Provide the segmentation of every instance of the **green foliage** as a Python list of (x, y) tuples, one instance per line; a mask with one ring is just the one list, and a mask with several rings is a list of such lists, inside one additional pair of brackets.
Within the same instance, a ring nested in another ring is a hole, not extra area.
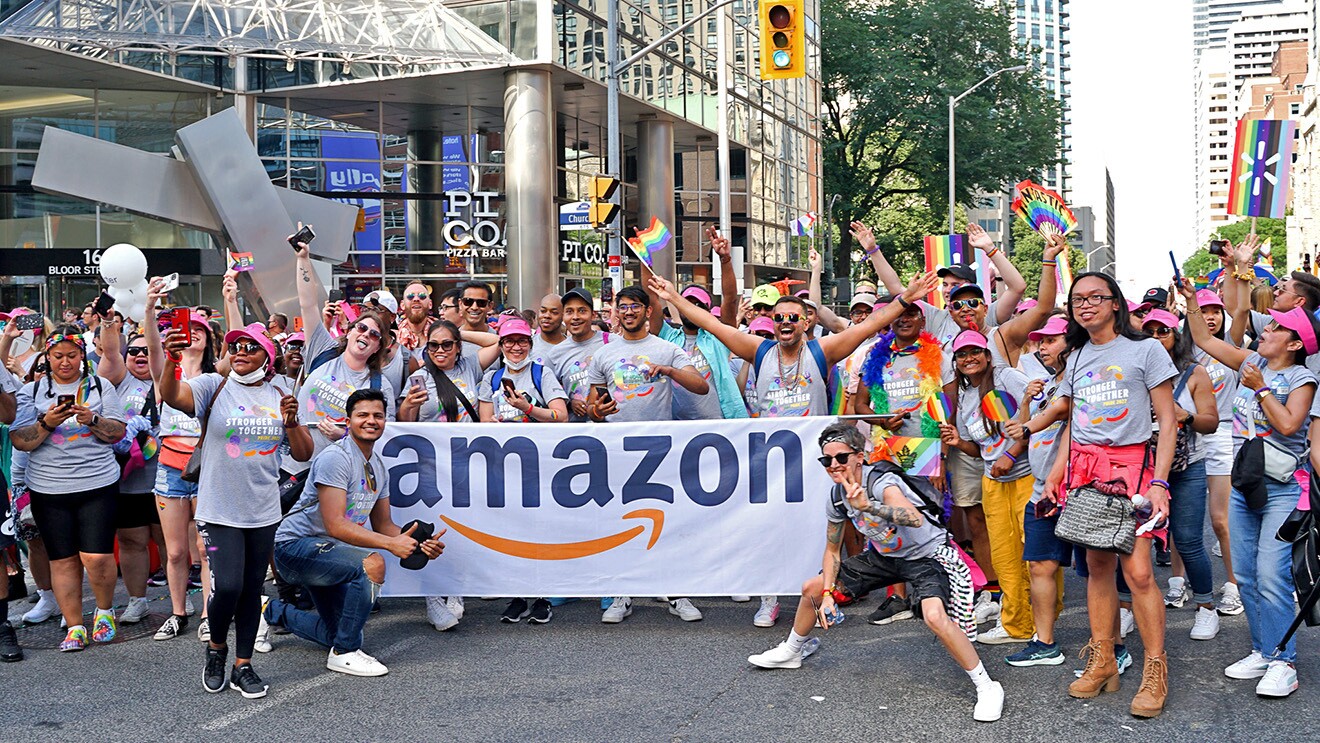
[(1194, 280), (1199, 277), (1207, 275), (1221, 265), (1218, 258), (1212, 255), (1205, 249), (1199, 249), (1183, 263), (1181, 268), (1184, 275)]
[[(1013, 252), (1008, 258), (1022, 275), (1026, 283), (1025, 297), (1034, 298), (1038, 297), (1040, 280), (1042, 271), (1041, 262), (1045, 244), (1044, 239), (1021, 220), (1014, 218), (1012, 226)], [(1070, 246), (1068, 250), (1069, 261), (1075, 275), (1084, 271), (1085, 255), (1077, 247)]]
[[(1262, 242), (1268, 238), (1271, 242), (1272, 255), (1276, 257), (1286, 256), (1286, 223), (1285, 219), (1257, 218), (1256, 234)], [(1219, 227), (1215, 232), (1218, 237), (1229, 240), (1233, 245), (1239, 244), (1251, 230), (1251, 218), (1246, 218), (1241, 221)]]

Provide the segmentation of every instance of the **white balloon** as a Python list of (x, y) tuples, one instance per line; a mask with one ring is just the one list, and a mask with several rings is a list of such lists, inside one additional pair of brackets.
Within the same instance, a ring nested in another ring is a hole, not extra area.
[(141, 302), (136, 302), (126, 307), (118, 310), (124, 315), (135, 322), (141, 322), (144, 320), (146, 313), (145, 301)]
[(128, 296), (124, 289), (114, 286), (110, 286), (105, 290), (112, 298), (119, 300)]
[(148, 267), (146, 257), (138, 247), (127, 243), (121, 243), (110, 246), (102, 252), (100, 258), (100, 274), (104, 281), (110, 286), (134, 286), (145, 281)]

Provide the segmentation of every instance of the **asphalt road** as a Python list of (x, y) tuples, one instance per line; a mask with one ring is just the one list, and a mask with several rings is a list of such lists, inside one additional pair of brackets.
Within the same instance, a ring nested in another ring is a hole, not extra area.
[[(1130, 717), (1127, 708), (1140, 680), (1140, 639), (1128, 637), (1138, 663), (1124, 677), (1121, 691), (1083, 702), (1065, 694), (1086, 636), (1082, 581), (1069, 573), (1067, 606), (1058, 634), (1071, 658), (1062, 666), (1017, 669), (1002, 661), (1017, 645), (981, 646), (981, 657), (1008, 694), (1003, 720), (990, 725), (972, 722), (972, 685), (918, 620), (877, 627), (863, 621), (880, 597), (848, 609), (849, 621), (829, 632), (819, 651), (798, 670), (762, 670), (746, 664), (746, 656), (769, 648), (787, 636), (787, 613), (773, 630), (750, 625), (756, 603), (736, 604), (725, 598), (696, 599), (706, 620), (685, 625), (662, 604), (644, 598), (624, 624), (602, 625), (595, 599), (558, 607), (549, 626), (503, 625), (496, 620), (505, 602), (467, 599), (467, 617), (451, 632), (437, 633), (426, 624), (421, 599), (390, 599), (368, 625), (366, 650), (391, 667), (387, 677), (360, 680), (324, 670), (325, 651), (290, 635), (274, 637), (275, 651), (254, 661), (272, 690), (265, 700), (247, 701), (235, 692), (207, 695), (200, 686), (203, 651), (193, 635), (164, 643), (149, 639), (168, 607), (165, 588), (148, 589), (155, 615), (120, 641), (76, 654), (59, 654), (57, 620), (19, 632), (28, 660), (0, 666), (0, 740), (229, 740), (650, 741), (928, 741), (932, 740), (1095, 741), (1312, 741), (1320, 739), (1320, 632), (1303, 628), (1299, 645), (1301, 689), (1285, 701), (1256, 697), (1253, 682), (1227, 680), (1221, 669), (1250, 650), (1245, 616), (1225, 618), (1220, 636), (1209, 642), (1191, 642), (1192, 608), (1169, 611), (1171, 694), (1164, 716), (1147, 722)], [(30, 606), (17, 601), (15, 617)]]

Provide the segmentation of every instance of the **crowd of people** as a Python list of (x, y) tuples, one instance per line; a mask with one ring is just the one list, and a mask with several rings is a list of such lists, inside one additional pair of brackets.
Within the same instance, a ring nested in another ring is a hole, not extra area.
[[(204, 647), (203, 688), (261, 698), (268, 688), (252, 666), (253, 653), (270, 652), (273, 630), (325, 646), (328, 670), (359, 676), (382, 676), (389, 669), (363, 650), (365, 628), (387, 570), (383, 552), (417, 564), (443, 557), (444, 543), (428, 524), (393, 522), (387, 473), (375, 445), (391, 421), (525, 423), (697, 420), (849, 414), (824, 429), (819, 460), (835, 485), (822, 499), (827, 540), (819, 574), (804, 581), (787, 640), (747, 660), (762, 668), (797, 669), (816, 648), (810, 632), (842, 621), (842, 609), (884, 588), (887, 597), (866, 620), (879, 626), (919, 616), (974, 683), (976, 721), (999, 720), (1006, 695), (978, 657), (977, 645), (1018, 643), (1007, 664), (1026, 667), (1066, 662), (1055, 624), (1064, 606), (1063, 569), (1086, 575), (1089, 637), (1075, 637), (1087, 660), (1067, 692), (1078, 699), (1115, 691), (1134, 658), (1124, 639), (1138, 631), (1145, 656), (1131, 714), (1157, 717), (1167, 701), (1166, 611), (1193, 606), (1192, 640), (1213, 641), (1224, 617), (1245, 615), (1252, 646), (1224, 675), (1257, 681), (1256, 694), (1284, 698), (1297, 688), (1295, 641), (1279, 646), (1295, 610), (1289, 546), (1273, 536), (1309, 489), (1320, 364), (1320, 279), (1297, 271), (1277, 283), (1267, 311), (1252, 310), (1256, 241), (1251, 237), (1225, 255), (1222, 283), (1199, 291), (1187, 282), (1130, 301), (1107, 274), (1081, 273), (1061, 297), (1055, 270), (1064, 239), (1047, 240), (1037, 296), (983, 230), (969, 226), (969, 243), (1003, 278), (997, 297), (964, 265), (901, 281), (865, 225), (852, 224), (881, 285), (852, 297), (844, 317), (821, 301), (819, 255), (811, 254), (811, 282), (794, 294), (786, 282), (739, 295), (727, 240), (711, 229), (705, 234), (724, 269), (721, 287), (679, 286), (649, 272), (604, 304), (582, 287), (544, 297), (538, 308), (499, 310), (492, 286), (473, 280), (436, 296), (424, 282), (370, 293), (359, 303), (325, 301), (305, 244), (299, 247), (295, 277), (300, 317), (244, 323), (234, 274), (224, 277), (222, 309), (173, 307), (164, 280), (151, 279), (144, 323), (89, 308), (21, 330), (28, 307), (0, 313), (0, 420), (9, 424), (8, 498), (0, 502), (0, 546), (14, 570), (20, 541), (39, 598), (21, 621), (34, 624), (61, 617), (65, 653), (113, 640), (120, 625), (147, 620), (146, 586), (168, 585), (171, 612), (153, 637), (166, 642), (193, 632)], [(936, 477), (910, 475), (887, 456), (891, 437), (937, 439), (945, 454)], [(547, 623), (560, 598), (528, 596), (510, 600), (499, 621)], [(463, 620), (464, 597), (432, 595), (425, 600), (427, 622), (442, 632)], [(635, 610), (632, 596), (603, 597), (600, 621), (619, 624)], [(762, 595), (751, 621), (772, 628), (781, 614), (779, 597)], [(22, 660), (12, 625), (0, 623), (0, 661)], [(703, 618), (692, 599), (671, 598), (667, 610), (685, 622)], [(1215, 589), (1211, 556), (1221, 559), (1229, 581)], [(130, 600), (117, 615), (113, 597), (120, 577)], [(1153, 566), (1172, 563), (1172, 576), (1162, 592)], [(90, 623), (84, 618), (84, 579), (96, 600)], [(150, 573), (151, 542), (159, 546), (162, 569)], [(0, 581), (0, 618), (8, 617), (7, 582)], [(1203, 540), (1208, 514), (1218, 544)]]

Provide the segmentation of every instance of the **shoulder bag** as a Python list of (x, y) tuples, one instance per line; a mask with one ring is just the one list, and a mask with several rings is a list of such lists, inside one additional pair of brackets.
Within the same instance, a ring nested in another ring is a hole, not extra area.
[(207, 415), (201, 422), (201, 432), (197, 443), (190, 456), (186, 466), (181, 472), (180, 477), (184, 482), (197, 483), (200, 478), (200, 468), (202, 452), (202, 448), (205, 443), (209, 420), (214, 410), (214, 405), (227, 382), (228, 378), (224, 377), (213, 396), (207, 409)]

